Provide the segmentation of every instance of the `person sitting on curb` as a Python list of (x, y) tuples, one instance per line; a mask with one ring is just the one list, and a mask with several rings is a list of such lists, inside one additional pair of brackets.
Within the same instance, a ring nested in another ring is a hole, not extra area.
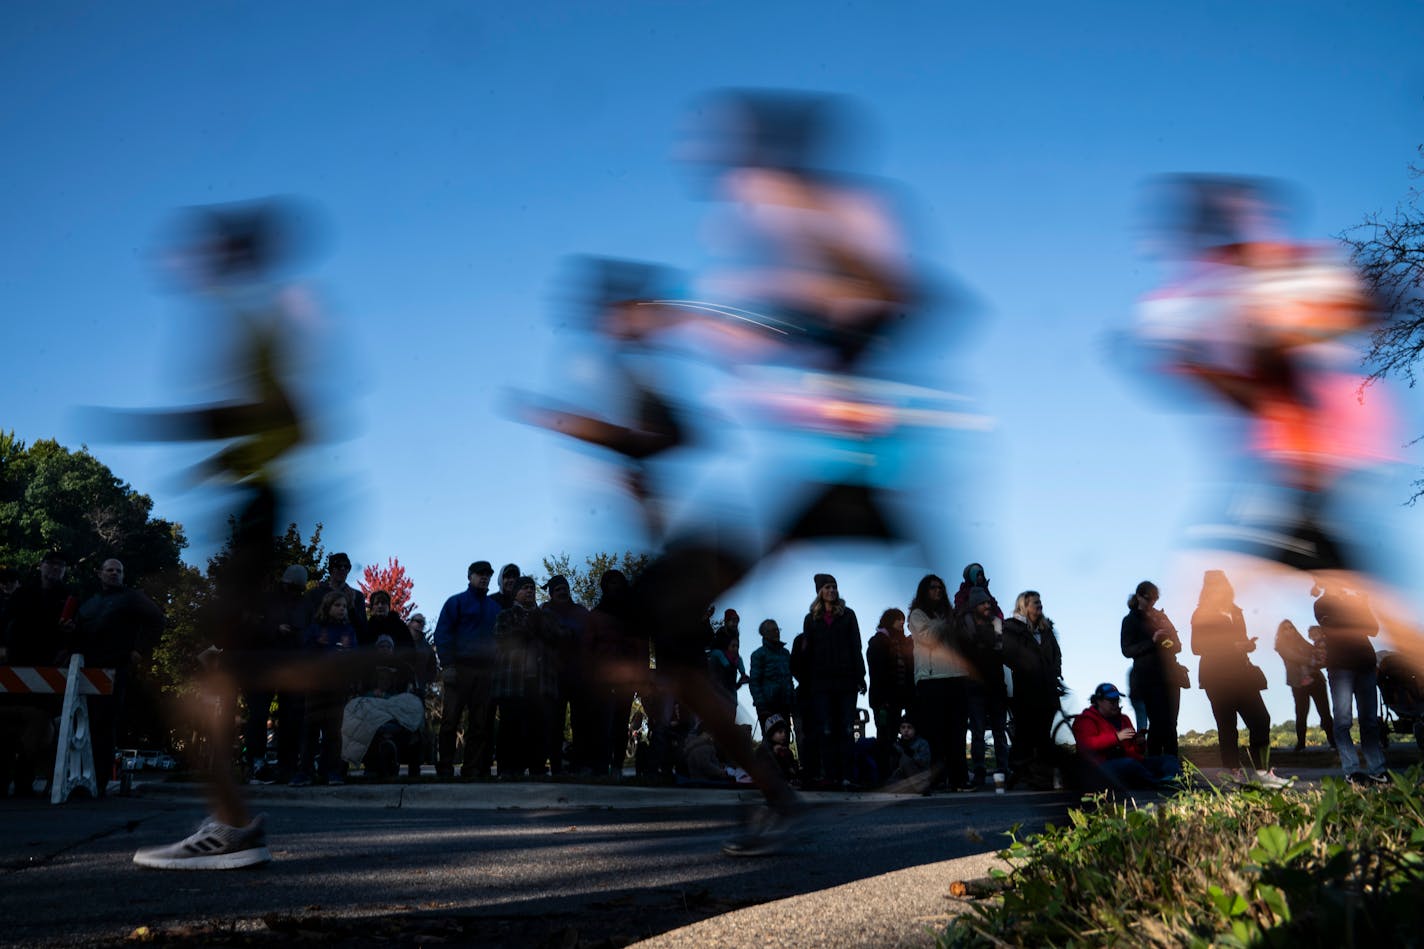
[(1079, 755), (1095, 767), (1109, 786), (1117, 789), (1136, 788), (1158, 788), (1171, 785), (1181, 771), (1177, 757), (1165, 755), (1145, 757), (1142, 742), (1129, 717), (1121, 712), (1121, 694), (1113, 683), (1101, 683), (1093, 693), (1090, 706), (1073, 721), (1073, 732)]
[(758, 754), (770, 758), (776, 765), (782, 775), (789, 783), (799, 784), (800, 776), (796, 760), (790, 746), (790, 730), (787, 720), (779, 714), (773, 714), (766, 719), (763, 726), (763, 740), (758, 747)]
[(914, 721), (908, 716), (903, 716), (898, 727), (898, 738), (895, 743), (896, 764), (888, 779), (888, 790), (912, 793), (927, 792), (931, 776), (931, 748), (925, 739), (918, 737)]

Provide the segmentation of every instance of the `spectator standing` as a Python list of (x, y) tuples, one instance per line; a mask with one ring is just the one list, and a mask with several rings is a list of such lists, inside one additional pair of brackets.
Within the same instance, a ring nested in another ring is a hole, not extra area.
[(501, 610), (511, 608), (515, 601), (516, 586), (521, 575), (520, 568), (515, 564), (509, 563), (500, 568), (497, 590), (492, 597)]
[(986, 585), (973, 585), (968, 592), (968, 609), (957, 620), (962, 653), (966, 657), (971, 672), (967, 686), (967, 700), (970, 736), (970, 756), (973, 769), (968, 787), (976, 789), (984, 786), (986, 779), (986, 746), (984, 734), (987, 729), (992, 734), (997, 770), (1007, 773), (1009, 765), (1006, 722), (1007, 704), (1004, 670), (1003, 620), (994, 613), (997, 607)]
[(536, 605), (536, 583), (532, 577), (518, 577), (514, 585), (514, 605), (499, 614), (495, 627), (496, 661), (494, 692), (500, 718), (496, 756), (498, 773), (502, 779), (520, 777), (526, 770), (533, 776), (544, 775), (546, 761), (550, 756), (548, 719), (552, 714), (558, 688), (558, 666), (557, 639), (561, 631), (549, 615)]
[(1004, 660), (1012, 675), (1013, 692), (1010, 701), (1015, 729), (1011, 757), (1014, 776), (1024, 779), (1030, 787), (1039, 790), (1051, 789), (1053, 784), (1053, 752), (1052, 727), (1063, 691), (1061, 683), (1061, 650), (1052, 621), (1044, 615), (1040, 593), (1028, 589), (1016, 598), (1013, 616), (1003, 623)]
[(492, 756), (493, 682), (495, 663), (495, 626), (501, 608), (487, 589), (494, 570), (487, 560), (472, 562), (467, 570), (468, 589), (448, 598), (440, 611), (433, 639), (441, 671), (442, 693), (442, 714), (438, 742), (437, 775), (448, 778), (453, 776), (456, 742), (462, 717), (467, 717), (461, 772), (463, 778), (488, 778)]
[[(305, 697), (299, 693), (264, 687), (248, 687), (243, 693), (248, 712), (244, 741), (248, 758), (247, 767), (249, 778), (257, 784), (289, 780), (297, 771), (303, 728)], [(303, 635), (314, 619), (306, 595), (307, 571), (303, 566), (293, 564), (285, 569), (275, 589), (268, 595), (262, 619), (262, 637), (257, 649), (293, 657), (300, 653)], [(274, 697), (277, 704), (277, 713), (273, 720), (277, 751), (277, 765), (269, 769), (266, 762), (268, 721)]]
[[(351, 689), (338, 690), (330, 687), (310, 691), (306, 698), (302, 746), (298, 773), (288, 782), (293, 786), (305, 786), (313, 783), (344, 784), (345, 768), (340, 758), (342, 714)], [(303, 635), (303, 648), (309, 652), (333, 654), (356, 647), (357, 633), (348, 616), (348, 599), (342, 590), (332, 589), (323, 597), (312, 624)], [(316, 768), (319, 754), (320, 772)]]
[(103, 562), (98, 572), (100, 588), (98, 593), (84, 601), (77, 614), (76, 650), (84, 655), (86, 666), (92, 668), (112, 668), (116, 671), (112, 695), (93, 698), (89, 704), (90, 729), (99, 796), (104, 796), (108, 777), (112, 773), (114, 750), (123, 727), (127, 696), (137, 666), (156, 643), (165, 622), (164, 613), (142, 592), (124, 585), (125, 568), (121, 561), (112, 557)]
[(907, 619), (913, 642), (915, 688), (915, 718), (918, 734), (929, 743), (932, 756), (932, 784), (942, 781), (951, 788), (962, 788), (968, 785), (965, 738), (968, 724), (968, 667), (955, 637), (956, 625), (952, 622), (946, 585), (938, 575), (928, 574), (918, 584)]
[[(672, 711), (650, 689), (650, 657), (648, 640), (638, 637), (633, 626), (635, 603), (633, 589), (622, 570), (608, 569), (600, 577), (600, 598), (589, 616), (590, 639), (592, 651), (593, 728), (586, 765), (596, 774), (611, 772), (616, 776), (621, 775), (625, 757), (628, 729), (634, 696), (641, 693), (648, 717), (654, 757), (670, 777), (674, 762), (665, 726)], [(576, 732), (575, 745), (582, 740)]]
[(561, 575), (553, 575), (543, 586), (549, 597), (543, 608), (557, 632), (555, 643), (557, 675), (557, 692), (553, 700), (546, 744), (550, 751), (551, 774), (561, 774), (564, 769), (563, 741), (566, 721), (570, 723), (575, 749), (582, 742), (586, 742), (590, 730), (596, 727), (587, 714), (590, 690), (596, 688), (597, 675), (589, 659), (589, 610), (573, 600), (568, 579)]
[(830, 785), (841, 785), (848, 780), (856, 715), (856, 696), (867, 692), (865, 663), (857, 618), (840, 597), (836, 580), (830, 574), (818, 574), (814, 577), (817, 594), (802, 625), (806, 640), (807, 678), (803, 680), (813, 712), (813, 727), (817, 729), (810, 737), (817, 747), (822, 779)]
[[(1324, 639), (1324, 660), (1332, 703), (1334, 733), (1343, 771), (1349, 781), (1361, 785), (1387, 782), (1386, 767), (1380, 741), (1381, 726), (1378, 711), (1378, 681), (1377, 658), (1371, 639), (1378, 633), (1378, 624), (1366, 598), (1333, 584), (1327, 584), (1314, 590), (1319, 596), (1314, 605), (1314, 612)], [(1363, 762), (1351, 734), (1352, 713), (1358, 708)]]
[(735, 718), (738, 690), (749, 681), (740, 653), (739, 625), (735, 623), (730, 626), (725, 625), (716, 631), (712, 648), (708, 653), (708, 670), (714, 684), (722, 694), (731, 713)]
[(1314, 701), (1328, 742), (1332, 748), (1336, 747), (1330, 704), (1325, 678), (1316, 662), (1316, 651), (1312, 643), (1306, 640), (1290, 620), (1283, 620), (1278, 626), (1273, 647), (1283, 660), (1287, 684), (1291, 688), (1294, 702), (1296, 737), (1295, 751), (1302, 751), (1305, 747), (1310, 703)]
[(1145, 754), (1149, 757), (1178, 754), (1177, 721), (1185, 672), (1175, 658), (1182, 648), (1181, 640), (1170, 620), (1155, 605), (1159, 598), (1158, 586), (1149, 581), (1141, 581), (1127, 601), (1129, 611), (1120, 626), (1120, 644), (1122, 655), (1133, 660), (1131, 679), (1134, 701), (1140, 695), (1146, 706), (1151, 726), (1147, 733)]
[[(1248, 637), (1242, 610), (1234, 603), (1234, 591), (1223, 571), (1209, 569), (1205, 574), (1197, 608), (1191, 619), (1193, 653), (1201, 657), (1199, 677), (1201, 687), (1206, 691), (1217, 727), (1222, 766), (1238, 779), (1271, 787), (1284, 787), (1288, 782), (1275, 776), (1272, 770), (1259, 770), (1268, 763), (1270, 717), (1260, 693), (1266, 686), (1264, 673), (1246, 658), (1256, 647), (1255, 637)], [(1248, 726), (1250, 759), (1244, 766), (1240, 758), (1237, 719), (1238, 715)]]
[(750, 658), (749, 689), (758, 720), (763, 723), (765, 739), (765, 723), (774, 716), (780, 716), (786, 724), (789, 735), (794, 699), (794, 688), (791, 671), (791, 656), (781, 638), (781, 631), (775, 620), (768, 618), (759, 625), (758, 629), (763, 644), (753, 652)]
[(884, 610), (866, 650), (866, 661), (869, 682), (868, 699), (878, 738), (883, 747), (893, 743), (898, 732), (899, 723), (914, 700), (914, 668), (913, 639), (905, 632), (906, 618), (904, 612), (896, 608)]
[(335, 552), (328, 557), (327, 578), (308, 592), (308, 603), (313, 616), (317, 613), (327, 594), (338, 591), (346, 599), (348, 620), (356, 631), (358, 645), (374, 645), (374, 638), (367, 630), (367, 606), (364, 594), (347, 582), (353, 565), (350, 558), (345, 552)]

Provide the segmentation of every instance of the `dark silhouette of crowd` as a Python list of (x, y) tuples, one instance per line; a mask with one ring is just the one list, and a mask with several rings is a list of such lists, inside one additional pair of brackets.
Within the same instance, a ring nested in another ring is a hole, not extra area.
[[(1191, 675), (1179, 658), (1188, 644), (1217, 724), (1221, 766), (1231, 777), (1271, 787), (1288, 784), (1269, 768), (1269, 716), (1261, 696), (1266, 676), (1248, 657), (1257, 648), (1225, 573), (1207, 571), (1187, 641), (1157, 604), (1160, 591), (1148, 580), (1135, 587), (1121, 625), (1121, 653), (1132, 660), (1129, 687), (1146, 712), (1135, 725), (1120, 709), (1124, 695), (1111, 681), (1100, 684), (1080, 714), (1064, 713), (1061, 644), (1038, 591), (1023, 590), (1006, 618), (981, 564), (971, 562), (953, 596), (939, 575), (923, 576), (907, 606), (884, 609), (867, 641), (833, 574), (814, 576), (815, 596), (789, 646), (773, 617), (757, 624), (760, 645), (744, 660), (738, 611), (708, 608), (695, 644), (710, 686), (733, 716), (745, 687), (757, 722), (740, 734), (787, 782), (802, 789), (885, 787), (915, 793), (1000, 787), (1054, 788), (1069, 772), (1055, 733), (1057, 720), (1070, 721), (1078, 755), (1108, 787), (1163, 786), (1179, 775), (1176, 718)], [(616, 568), (599, 576), (599, 598), (591, 610), (573, 601), (569, 578), (554, 574), (542, 586), (512, 563), (497, 572), (486, 559), (469, 564), (466, 588), (446, 599), (429, 634), (420, 613), (403, 620), (384, 589), (365, 595), (347, 582), (351, 560), (335, 552), (317, 583), (295, 564), (275, 577), (247, 642), (228, 642), (227, 652), (314, 658), (364, 655), (346, 687), (245, 691), (242, 767), (255, 783), (340, 784), (354, 765), (375, 777), (417, 776), (430, 764), (439, 778), (507, 780), (544, 776), (621, 777), (629, 765), (642, 780), (730, 785), (751, 780), (658, 672), (656, 643), (644, 636), (636, 587)], [(64, 581), (68, 562), (57, 552), (41, 561), (35, 583), (4, 573), (5, 663), (50, 666), (81, 650), (89, 665), (119, 670), (116, 694), (93, 703), (95, 770), (107, 777), (122, 724), (125, 685), (164, 624), (161, 611), (140, 592), (124, 586), (120, 560), (101, 564), (99, 593), (79, 603)], [(1279, 624), (1274, 641), (1296, 703), (1297, 751), (1305, 745), (1305, 717), (1313, 700), (1347, 777), (1357, 783), (1377, 782), (1384, 771), (1377, 694), (1381, 665), (1370, 642), (1378, 628), (1364, 596), (1330, 585), (1318, 588), (1308, 639), (1288, 620)], [(53, 734), (56, 696), (11, 696), (0, 707), (5, 787), (30, 795)], [(1359, 747), (1350, 733), (1356, 703), (1361, 723)], [(1238, 718), (1248, 730), (1245, 755), (1238, 746)]]

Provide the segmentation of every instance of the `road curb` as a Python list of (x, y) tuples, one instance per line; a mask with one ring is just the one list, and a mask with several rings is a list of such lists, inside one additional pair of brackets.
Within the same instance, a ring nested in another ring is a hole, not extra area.
[(937, 937), (953, 919), (969, 911), (973, 901), (950, 896), (951, 883), (986, 879), (993, 868), (1009, 869), (996, 850), (964, 857), (912, 867), (818, 891), (761, 904), (713, 917), (634, 944), (637, 949), (703, 949), (709, 945), (725, 949), (802, 949), (811, 945), (820, 949), (899, 949), (935, 946)]

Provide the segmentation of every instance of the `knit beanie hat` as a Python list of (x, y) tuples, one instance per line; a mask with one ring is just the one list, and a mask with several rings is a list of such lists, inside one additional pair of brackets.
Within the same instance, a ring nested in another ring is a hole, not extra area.
[(822, 588), (829, 583), (836, 583), (835, 579), (832, 575), (823, 573), (817, 573), (814, 578), (816, 592), (819, 593)]

